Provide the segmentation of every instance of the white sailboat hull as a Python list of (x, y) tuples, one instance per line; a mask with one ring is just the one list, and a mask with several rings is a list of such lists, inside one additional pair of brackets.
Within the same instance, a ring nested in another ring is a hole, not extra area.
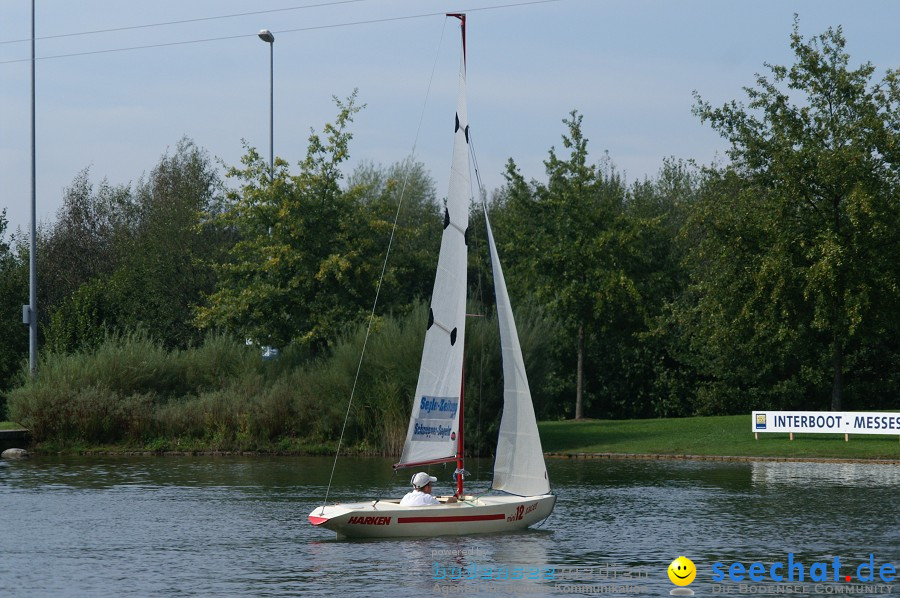
[(312, 525), (335, 531), (338, 537), (371, 538), (464, 535), (488, 533), (498, 533), (521, 530), (546, 519), (552, 512), (556, 499), (555, 495), (547, 494), (538, 496), (523, 497), (510, 495), (484, 496), (458, 502), (429, 506), (405, 507), (399, 505), (399, 499), (386, 499), (366, 503), (338, 504), (317, 508), (308, 516)]

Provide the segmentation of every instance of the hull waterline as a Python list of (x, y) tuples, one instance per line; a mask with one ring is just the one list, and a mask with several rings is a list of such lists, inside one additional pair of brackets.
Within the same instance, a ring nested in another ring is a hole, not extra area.
[(334, 531), (338, 537), (370, 538), (389, 537), (410, 537), (498, 533), (521, 530), (541, 522), (551, 514), (556, 500), (555, 495), (546, 495), (524, 497), (508, 495), (484, 496), (463, 501), (432, 506), (408, 507), (400, 506), (397, 499), (372, 501), (365, 503), (339, 504), (316, 508), (309, 516), (310, 522), (315, 526)]

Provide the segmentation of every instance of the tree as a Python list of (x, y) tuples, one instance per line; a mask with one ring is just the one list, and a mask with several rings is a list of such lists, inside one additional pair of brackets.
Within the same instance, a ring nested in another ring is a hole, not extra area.
[(434, 277), (443, 225), (442, 211), (437, 200), (434, 182), (422, 163), (407, 159), (385, 167), (365, 162), (356, 167), (347, 180), (347, 190), (355, 196), (364, 217), (364, 229), (359, 231), (359, 243), (368, 245), (366, 253), (373, 266), (380, 268), (396, 216), (397, 224), (379, 302), (380, 312), (407, 307), (416, 300), (429, 298)]
[(215, 287), (215, 276), (212, 265), (222, 260), (226, 246), (231, 240), (231, 234), (213, 225), (208, 216), (221, 212), (223, 199), (220, 178), (207, 154), (185, 137), (177, 144), (174, 152), (164, 154), (145, 180), (140, 180), (136, 186), (133, 204), (135, 220), (121, 264), (110, 281), (121, 315), (118, 326), (126, 330), (142, 329), (169, 348), (182, 348), (201, 340), (197, 328), (193, 326), (194, 310)]
[(790, 43), (797, 60), (791, 67), (766, 65), (771, 75), (757, 75), (756, 86), (745, 88), (750, 104), (732, 102), (716, 109), (698, 96), (694, 112), (730, 142), (731, 166), (715, 177), (710, 188), (723, 191), (697, 215), (694, 232), (701, 236), (692, 259), (707, 279), (695, 279), (694, 291), (713, 318), (705, 317), (705, 329), (721, 339), (739, 335), (741, 345), (749, 349), (754, 338), (762, 343), (760, 349), (789, 345), (798, 348), (797, 354), (777, 353), (781, 361), (769, 360), (770, 385), (799, 375), (798, 384), (814, 388), (825, 367), (830, 371), (831, 409), (842, 409), (848, 357), (854, 364), (876, 334), (898, 335), (898, 273), (900, 250), (896, 233), (900, 219), (900, 84), (897, 71), (888, 71), (881, 83), (871, 83), (875, 69), (869, 62), (851, 69), (841, 28), (831, 29), (808, 41), (801, 36), (796, 18)]
[(0, 315), (0, 334), (4, 340), (0, 345), (0, 418), (4, 416), (2, 392), (11, 387), (13, 379), (28, 351), (28, 328), (21, 323), (21, 306), (28, 302), (28, 244), (25, 238), (12, 239), (13, 245), (7, 242), (6, 232), (7, 225), (6, 212), (4, 208), (0, 213)]
[(507, 184), (502, 196), (504, 214), (497, 221), (507, 231), (500, 242), (510, 272), (526, 272), (525, 276), (510, 274), (510, 282), (519, 297), (533, 292), (543, 306), (559, 319), (567, 343), (574, 351), (576, 363), (574, 417), (583, 418), (585, 410), (585, 364), (589, 348), (595, 360), (596, 394), (608, 400), (622, 393), (615, 379), (619, 372), (617, 340), (630, 337), (644, 322), (640, 276), (645, 267), (641, 249), (649, 220), (628, 216), (625, 211), (626, 190), (621, 178), (608, 161), (597, 165), (588, 162), (587, 140), (581, 130), (582, 117), (575, 111), (563, 121), (567, 128), (562, 144), (570, 152), (564, 159), (552, 148), (546, 161), (547, 183), (525, 181), (513, 161), (509, 161), (506, 174)]
[(38, 257), (40, 314), (43, 326), (48, 323), (54, 309), (63, 304), (83, 284), (98, 276), (107, 276), (114, 271), (122, 257), (123, 242), (129, 234), (133, 217), (131, 185), (112, 186), (104, 179), (96, 186), (91, 182), (89, 168), (77, 174), (70, 186), (65, 190), (63, 204), (57, 212), (55, 222), (40, 232)]
[(336, 99), (339, 111), (336, 121), (325, 125), (323, 137), (311, 131), (305, 160), (299, 162), (299, 174), (291, 175), (284, 160), (276, 160), (274, 176), (270, 175), (269, 166), (251, 147), (242, 159), (243, 168), (231, 168), (227, 176), (241, 181), (240, 189), (229, 192), (227, 205), (216, 221), (236, 234), (237, 240), (224, 263), (216, 268), (219, 279), (216, 289), (197, 313), (197, 322), (202, 327), (226, 329), (262, 345), (283, 347), (295, 341), (315, 352), (327, 345), (347, 324), (357, 317), (372, 295), (376, 274), (363, 258), (356, 235), (363, 225), (354, 193), (345, 192), (340, 185), (342, 174), (339, 167), (348, 158), (348, 147), (352, 136), (348, 128), (358, 110), (355, 91), (345, 103)]
[(52, 350), (63, 352), (97, 345), (108, 332), (143, 331), (169, 348), (184, 347), (200, 339), (193, 322), (192, 307), (213, 290), (214, 275), (210, 264), (218, 259), (228, 235), (203, 218), (203, 214), (217, 213), (221, 200), (219, 178), (206, 153), (188, 139), (181, 139), (173, 154), (165, 153), (149, 175), (135, 186), (111, 187), (103, 181), (96, 192), (84, 170), (67, 190), (66, 201), (45, 241), (47, 250), (41, 255), (46, 305), (46, 345)]
[(636, 253), (641, 259), (635, 262), (632, 274), (640, 290), (642, 323), (634, 328), (631, 337), (616, 337), (615, 343), (624, 356), (617, 374), (621, 382), (617, 414), (628, 417), (664, 417), (689, 415), (692, 411), (691, 400), (696, 382), (695, 370), (683, 359), (685, 351), (682, 331), (671, 317), (672, 307), (684, 293), (688, 280), (684, 263), (685, 247), (679, 240), (679, 234), (696, 203), (701, 180), (699, 171), (692, 163), (667, 158), (656, 176), (633, 183), (628, 190), (625, 207), (626, 216), (641, 223), (640, 247)]

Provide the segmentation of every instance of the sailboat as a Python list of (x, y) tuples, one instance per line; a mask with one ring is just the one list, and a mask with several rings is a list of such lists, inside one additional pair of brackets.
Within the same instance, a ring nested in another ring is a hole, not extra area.
[(418, 380), (404, 448), (395, 469), (414, 468), (456, 461), (456, 501), (429, 506), (401, 506), (399, 498), (319, 506), (308, 515), (312, 525), (334, 531), (340, 537), (376, 537), (462, 535), (522, 530), (549, 517), (557, 499), (551, 492), (522, 354), (502, 269), (485, 207), (484, 212), (495, 290), (503, 362), (504, 400), (491, 489), (500, 493), (473, 496), (464, 494), (464, 414), (463, 349), (465, 341), (468, 223), (470, 197), (469, 138), (466, 98), (465, 14), (447, 14), (460, 20), (462, 45), (450, 183), (444, 217), (444, 225)]

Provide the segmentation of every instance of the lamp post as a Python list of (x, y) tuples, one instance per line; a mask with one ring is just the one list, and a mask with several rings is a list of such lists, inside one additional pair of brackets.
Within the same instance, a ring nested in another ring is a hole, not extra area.
[[(270, 45), (270, 186), (274, 181), (274, 75), (274, 44), (275, 38), (273, 33), (267, 29), (261, 29), (258, 34), (259, 38)], [(262, 347), (263, 350), (262, 355), (263, 359), (272, 359), (278, 357), (279, 353), (278, 349), (270, 346)], [(271, 238), (272, 235), (272, 228), (270, 224), (268, 229), (268, 233)]]
[(275, 36), (267, 29), (262, 29), (258, 34), (259, 38), (270, 45), (270, 181), (274, 180), (274, 152), (273, 148), (274, 98), (274, 46)]
[(31, 377), (35, 378), (37, 367), (37, 343), (38, 339), (37, 320), (37, 285), (36, 242), (36, 144), (35, 119), (35, 1), (32, 0), (31, 13), (31, 169), (31, 210), (30, 233), (29, 272), (29, 305), (23, 307), (23, 321), (29, 325), (29, 368)]

